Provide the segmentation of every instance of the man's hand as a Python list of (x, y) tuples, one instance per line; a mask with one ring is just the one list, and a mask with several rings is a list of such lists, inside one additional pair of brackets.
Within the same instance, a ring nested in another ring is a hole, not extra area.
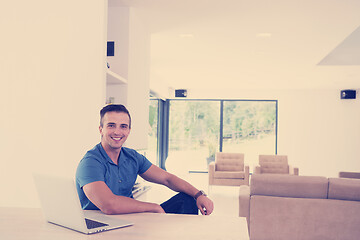
[(202, 195), (198, 197), (196, 201), (197, 207), (199, 208), (202, 215), (209, 215), (213, 212), (214, 206), (212, 200), (211, 200), (206, 196)]
[(158, 204), (154, 204), (154, 207), (152, 212), (157, 213), (165, 213), (164, 209), (159, 205)]
[[(161, 184), (177, 192), (182, 192), (194, 197), (194, 195), (200, 191), (184, 180), (174, 175), (169, 173), (162, 169), (154, 165), (152, 165), (146, 172), (140, 175), (144, 179), (150, 182)], [(213, 203), (210, 199), (203, 195), (202, 195), (197, 198), (196, 202), (197, 206), (200, 210), (203, 215), (210, 215), (213, 211), (214, 207)]]

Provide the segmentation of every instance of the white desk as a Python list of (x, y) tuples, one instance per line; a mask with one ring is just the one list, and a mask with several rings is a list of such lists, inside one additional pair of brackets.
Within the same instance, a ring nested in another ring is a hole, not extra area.
[(129, 227), (88, 235), (80, 233), (46, 222), (40, 209), (24, 208), (0, 208), (0, 239), (3, 240), (64, 240), (68, 239), (75, 240), (81, 239), (108, 240), (116, 239), (133, 240), (144, 240), (148, 239), (155, 240), (178, 240), (213, 240), (211, 239), (242, 240), (249, 240), (246, 219), (239, 217), (205, 216), (183, 215), (146, 213), (119, 215), (113, 216), (131, 221), (135, 224)]

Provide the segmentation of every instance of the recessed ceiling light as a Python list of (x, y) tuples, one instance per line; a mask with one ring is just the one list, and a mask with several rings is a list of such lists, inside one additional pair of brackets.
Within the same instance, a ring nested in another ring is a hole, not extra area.
[(259, 33), (255, 36), (262, 38), (269, 38), (273, 35), (270, 33)]
[(192, 38), (195, 36), (192, 34), (180, 34), (178, 35), (182, 38)]

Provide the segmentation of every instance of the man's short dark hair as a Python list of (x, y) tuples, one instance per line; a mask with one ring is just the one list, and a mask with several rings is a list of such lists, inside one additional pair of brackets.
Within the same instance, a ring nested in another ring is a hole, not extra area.
[(122, 112), (126, 113), (129, 117), (129, 128), (131, 128), (131, 117), (129, 112), (125, 106), (120, 104), (110, 104), (108, 105), (107, 105), (100, 110), (100, 126), (103, 127), (103, 119), (104, 115), (108, 112)]

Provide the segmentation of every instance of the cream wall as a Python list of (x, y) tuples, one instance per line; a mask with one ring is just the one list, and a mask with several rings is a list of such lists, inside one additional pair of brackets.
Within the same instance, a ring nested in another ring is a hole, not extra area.
[(360, 127), (360, 103), (359, 99), (353, 100), (340, 100), (340, 90), (303, 90), (301, 91), (288, 91), (279, 101), (279, 151), (286, 151), (291, 155), (294, 163), (301, 169), (301, 174), (312, 175), (322, 175), (332, 177), (337, 177), (339, 171), (360, 171), (360, 163), (359, 159), (360, 155)]
[(139, 150), (146, 149), (148, 145), (147, 141), (148, 137), (149, 126), (148, 122), (149, 116), (149, 79), (150, 57), (150, 35), (147, 31), (142, 20), (139, 16), (139, 14), (135, 8), (131, 8), (129, 19), (130, 24), (129, 37), (129, 59), (128, 86), (127, 90), (128, 94), (127, 99), (127, 105), (132, 117), (132, 126), (131, 133), (127, 139), (126, 146)]
[(147, 143), (149, 107), (149, 75), (150, 53), (150, 35), (141, 17), (138, 9), (134, 8), (123, 7), (117, 0), (109, 0), (108, 19), (108, 40), (115, 40), (115, 56), (108, 57), (107, 59), (110, 64), (110, 70), (123, 77), (127, 82), (123, 84), (108, 84), (107, 89), (107, 98), (112, 97), (114, 102), (126, 105), (131, 114), (132, 120), (131, 133), (124, 146), (133, 148), (137, 150), (142, 150), (147, 148)]
[(99, 120), (98, 111), (105, 102), (105, 66), (106, 20), (107, 4), (105, 0), (64, 0), (58, 1), (36, 0), (19, 0), (17, 1), (1, 1), (0, 6), (0, 27), (1, 31), (0, 46), (0, 137), (0, 164), (0, 206), (38, 206), (38, 201), (32, 178), (32, 172), (42, 172), (55, 173), (61, 175), (73, 176), (78, 162), (87, 150), (100, 140), (97, 127)]
[(219, 90), (210, 91), (194, 90), (189, 91), (189, 98), (200, 99), (218, 98), (219, 99), (263, 99), (278, 100), (278, 154), (285, 154), (289, 156), (290, 164), (300, 167), (300, 175), (320, 175), (330, 177), (337, 177), (339, 171), (355, 171), (360, 172), (360, 97), (354, 100), (340, 100), (340, 89), (271, 90), (247, 90), (241, 91), (229, 89), (225, 91)]

